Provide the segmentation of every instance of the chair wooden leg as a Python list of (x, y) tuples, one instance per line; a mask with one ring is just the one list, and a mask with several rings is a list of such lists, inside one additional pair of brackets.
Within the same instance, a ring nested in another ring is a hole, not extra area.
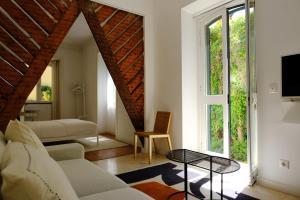
[(153, 138), (153, 142), (154, 152), (157, 153), (157, 146), (155, 140), (155, 138)]
[(170, 151), (172, 150), (172, 146), (170, 136), (168, 136), (168, 143)]
[(149, 143), (148, 142), (149, 146), (148, 149), (149, 153), (149, 164), (151, 164), (152, 158), (152, 137), (150, 136), (148, 137)]
[(134, 135), (134, 158), (136, 158), (137, 150), (137, 146), (138, 136), (136, 135)]

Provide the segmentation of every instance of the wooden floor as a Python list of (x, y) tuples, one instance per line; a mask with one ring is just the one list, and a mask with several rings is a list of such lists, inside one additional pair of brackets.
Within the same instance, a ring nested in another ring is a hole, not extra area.
[(123, 147), (122, 147), (110, 149), (101, 150), (88, 152), (85, 153), (85, 158), (90, 161), (95, 161), (100, 160), (117, 157), (126, 155), (131, 154), (133, 154), (134, 150), (134, 147), (131, 145)]
[[(121, 147), (109, 149), (100, 150), (88, 152), (85, 153), (85, 158), (90, 161), (96, 161), (111, 158), (127, 155), (135, 153), (134, 152), (134, 148), (132, 145), (128, 145), (128, 146)], [(111, 139), (115, 139), (115, 135), (111, 133), (101, 133), (100, 135)], [(140, 152), (140, 148), (139, 147), (138, 152)]]

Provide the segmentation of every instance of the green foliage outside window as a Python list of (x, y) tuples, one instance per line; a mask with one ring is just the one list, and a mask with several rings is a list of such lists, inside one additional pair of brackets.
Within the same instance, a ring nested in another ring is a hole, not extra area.
[(52, 101), (52, 89), (51, 87), (46, 85), (42, 85), (41, 88), (41, 93), (43, 102), (44, 101)]
[(209, 108), (210, 126), (210, 136), (209, 141), (210, 139), (209, 150), (211, 151), (219, 153), (223, 153), (223, 136), (224, 138), (223, 132), (224, 128), (223, 130), (223, 105), (210, 105)]
[(222, 58), (223, 60), (222, 41), (222, 19), (220, 19), (215, 22), (209, 27), (209, 45), (210, 57), (209, 59), (210, 65), (208, 69), (209, 71), (209, 89), (208, 94), (211, 95), (219, 95), (223, 94), (223, 75), (222, 71), (223, 69), (223, 65)]

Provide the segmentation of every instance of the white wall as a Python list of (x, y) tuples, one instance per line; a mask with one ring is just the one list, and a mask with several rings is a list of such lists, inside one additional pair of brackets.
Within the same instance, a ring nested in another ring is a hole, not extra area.
[(185, 9), (182, 9), (181, 15), (182, 17), (181, 29), (182, 35), (181, 34), (182, 50), (182, 114), (182, 144), (183, 148), (187, 148), (193, 150), (199, 150), (200, 136), (199, 132), (200, 128), (199, 111), (200, 108), (199, 103), (199, 66), (197, 61), (198, 59), (198, 48), (199, 48), (197, 40), (197, 30), (196, 21), (192, 14)]
[[(182, 71), (181, 48), (181, 8), (194, 1), (191, 0), (180, 0), (176, 1), (172, 0), (166, 0), (162, 1), (158, 0), (154, 0), (155, 20), (155, 81), (156, 85), (154, 86), (156, 105), (153, 111), (160, 110), (172, 111), (173, 116), (171, 130), (170, 129), (174, 148), (181, 148), (183, 143), (182, 138), (182, 90), (186, 88), (182, 88)], [(167, 145), (160, 145), (165, 149), (161, 152), (165, 152)]]
[(128, 115), (127, 111), (126, 111), (123, 103), (118, 93), (117, 94), (117, 124), (116, 130), (117, 128), (116, 135), (116, 139), (122, 141), (123, 141), (129, 144), (133, 144), (134, 143), (133, 139), (135, 130)]
[[(271, 83), (277, 83), (280, 88), (281, 82), (281, 56), (298, 53), (300, 53), (300, 28), (299, 24), (300, 16), (300, 0), (258, 0), (256, 3), (256, 8), (257, 18), (256, 16), (257, 28), (256, 34), (257, 42), (257, 56), (258, 78), (258, 154), (259, 178), (260, 182), (283, 190), (289, 192), (300, 195), (300, 175), (299, 171), (300, 167), (300, 159), (299, 155), (300, 149), (300, 122), (299, 118), (300, 114), (300, 107), (299, 103), (284, 103), (281, 99), (281, 90), (276, 94), (269, 94), (269, 88)], [(279, 159), (285, 159), (290, 161), (290, 169), (288, 170), (279, 167)]]
[(59, 91), (60, 97), (59, 96), (60, 106), (60, 114), (61, 118), (76, 118), (75, 100), (75, 96), (73, 92), (72, 93), (72, 88), (77, 84), (81, 84), (82, 80), (81, 59), (81, 53), (80, 48), (72, 46), (66, 45), (60, 45), (57, 51), (53, 57), (54, 60), (59, 60), (59, 67), (60, 87)]
[(97, 108), (98, 104), (97, 100), (98, 84), (97, 70), (98, 72), (97, 66), (98, 56), (97, 58), (98, 53), (98, 49), (96, 44), (94, 40), (92, 38), (91, 40), (86, 42), (82, 48), (81, 50), (82, 56), (82, 81), (84, 84), (86, 100), (86, 119), (93, 122), (97, 123), (98, 121), (98, 116), (97, 114), (98, 110)]
[[(300, 174), (298, 170), (300, 167), (300, 160), (298, 154), (300, 146), (299, 144), (300, 138), (300, 120), (294, 110), (299, 110), (298, 116), (300, 113), (300, 105), (297, 103), (282, 103), (280, 97), (280, 93), (272, 95), (268, 93), (270, 84), (274, 82), (280, 85), (280, 57), (284, 55), (300, 52), (300, 27), (298, 22), (300, 18), (300, 2), (296, 0), (280, 1), (282, 0), (259, 0), (256, 2), (257, 10), (257, 50), (258, 84), (259, 89), (258, 100), (258, 105), (259, 117), (258, 121), (259, 147), (259, 178), (262, 183), (299, 195), (300, 181)], [(175, 144), (175, 148), (180, 147), (185, 136), (180, 134), (184, 131), (189, 130), (188, 123), (189, 121), (184, 118), (189, 111), (194, 116), (198, 115), (191, 110), (187, 102), (192, 103), (196, 101), (187, 101), (186, 95), (189, 95), (191, 88), (185, 88), (189, 85), (182, 81), (191, 77), (190, 83), (197, 83), (194, 78), (194, 74), (188, 71), (184, 72), (185, 67), (189, 69), (189, 64), (195, 65), (185, 60), (181, 61), (181, 48), (188, 49), (188, 48), (195, 49), (189, 40), (193, 35), (181, 35), (181, 22), (180, 9), (193, 1), (187, 0), (176, 1), (168, 0), (161, 1), (154, 0), (155, 20), (155, 53), (155, 67), (155, 81), (157, 84), (155, 88), (155, 95), (157, 102), (158, 108), (171, 110), (174, 114), (172, 130)], [(279, 159), (281, 158), (289, 160), (291, 165), (289, 170), (279, 168)], [(189, 47), (181, 46), (182, 40), (185, 44), (190, 43)], [(184, 58), (191, 56), (183, 53)], [(183, 13), (183, 17), (187, 17), (188, 13)], [(192, 130), (198, 128), (194, 124)], [(188, 20), (184, 23), (193, 23)], [(190, 26), (190, 24), (184, 24), (184, 26)], [(191, 72), (197, 72), (194, 68)], [(290, 114), (291, 110), (295, 113)], [(180, 117), (183, 113), (183, 119)], [(182, 36), (190, 37), (189, 39)], [(192, 94), (190, 98), (194, 98)], [(181, 119), (183, 124), (181, 127)]]

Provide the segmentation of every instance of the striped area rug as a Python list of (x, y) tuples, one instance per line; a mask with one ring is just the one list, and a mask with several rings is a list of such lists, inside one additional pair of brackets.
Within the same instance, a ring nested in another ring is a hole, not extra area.
[[(168, 162), (163, 164), (129, 172), (117, 175), (121, 179), (135, 188), (147, 194), (157, 200), (161, 200), (166, 199), (166, 197), (175, 192), (180, 191), (184, 189), (183, 167), (172, 162)], [(209, 174), (208, 172), (197, 168), (189, 168), (188, 173), (188, 178), (189, 182), (188, 187), (190, 192), (194, 195), (198, 196), (200, 198), (196, 198), (192, 196), (188, 196), (190, 200), (199, 199), (210, 199), (210, 191), (209, 184), (210, 186)], [(233, 187), (233, 185), (237, 185), (239, 184), (231, 184), (229, 179), (228, 181), (224, 176), (224, 200), (256, 200), (258, 199), (242, 193), (240, 188)], [(221, 199), (220, 194), (220, 178), (218, 174), (214, 174), (213, 181), (213, 199)], [(173, 196), (170, 200), (183, 200), (182, 194)]]

